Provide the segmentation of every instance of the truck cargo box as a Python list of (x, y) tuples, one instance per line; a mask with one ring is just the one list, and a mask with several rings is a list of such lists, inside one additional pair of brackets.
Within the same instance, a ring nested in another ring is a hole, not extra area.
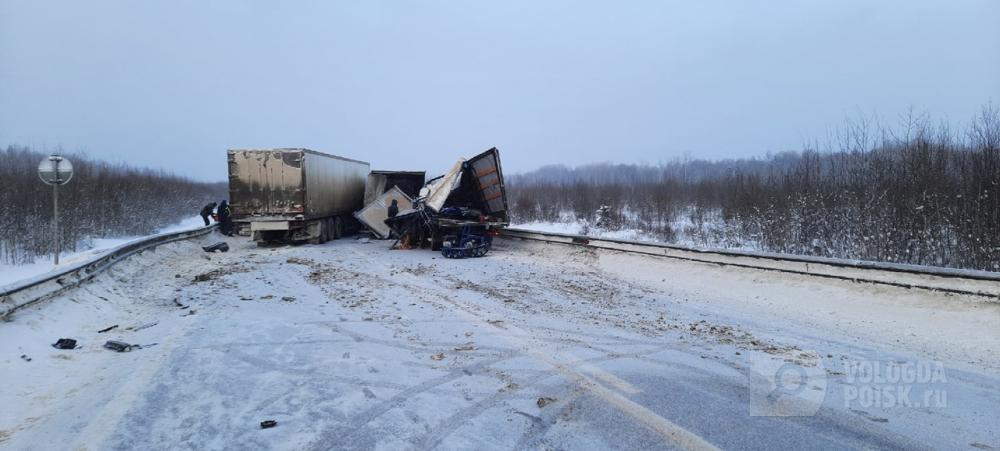
[[(362, 207), (365, 183), (369, 170), (369, 163), (300, 148), (280, 148), (276, 149), (236, 149), (228, 151), (230, 202), (236, 221), (251, 225), (256, 237), (263, 231), (268, 236), (277, 236), (283, 231), (287, 231), (287, 240), (292, 241), (303, 239), (322, 241), (337, 236), (344, 226), (343, 219), (352, 219), (351, 213)], [(329, 233), (332, 229), (338, 233)]]

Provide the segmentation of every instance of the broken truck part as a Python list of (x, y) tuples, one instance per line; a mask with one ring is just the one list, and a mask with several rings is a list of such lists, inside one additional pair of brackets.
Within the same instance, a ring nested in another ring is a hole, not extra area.
[(388, 217), (388, 208), (394, 199), (400, 209), (409, 209), (413, 202), (412, 198), (405, 193), (397, 186), (394, 186), (378, 196), (361, 210), (353, 214), (355, 218), (363, 225), (367, 228), (374, 237), (380, 239), (386, 239), (390, 238), (391, 230), (385, 222)]
[(492, 148), (469, 159), (459, 159), (446, 174), (428, 181), (422, 189), (411, 210), (402, 209), (395, 218), (388, 218), (385, 222), (399, 237), (403, 247), (422, 247), (429, 243), (432, 249), (448, 248), (448, 257), (479, 257), (488, 252), (492, 237), (509, 224), (506, 195), (498, 149)]
[(75, 339), (63, 338), (59, 338), (52, 346), (57, 349), (65, 350), (69, 350), (77, 348), (77, 342)]
[(301, 148), (281, 148), (277, 149), (237, 149), (228, 151), (230, 203), (238, 232), (242, 235), (250, 235), (260, 244), (271, 242), (309, 242), (318, 244), (341, 237), (345, 230), (354, 228), (353, 212), (361, 208), (369, 169), (369, 163)]

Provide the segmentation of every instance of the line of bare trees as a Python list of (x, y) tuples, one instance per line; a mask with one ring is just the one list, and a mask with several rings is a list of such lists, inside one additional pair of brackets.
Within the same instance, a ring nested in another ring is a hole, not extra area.
[[(92, 239), (99, 238), (144, 235), (184, 218), (196, 215), (202, 206), (213, 200), (217, 201), (227, 196), (225, 183), (199, 183), (164, 172), (99, 161), (80, 155), (66, 155), (73, 163), (75, 174), (70, 183), (59, 188), (63, 250), (72, 251), (87, 247)], [(9, 146), (0, 152), (0, 263), (30, 263), (34, 258), (51, 252), (52, 195), (50, 186), (43, 184), (37, 176), (37, 164), (47, 155), (24, 147)]]
[(934, 125), (926, 115), (908, 115), (891, 131), (865, 115), (847, 123), (832, 135), (827, 149), (786, 152), (764, 158), (715, 161), (677, 161), (657, 166), (616, 165), (602, 164), (577, 168), (553, 167), (507, 178), (515, 221), (558, 221), (560, 217), (590, 218), (602, 204), (611, 207), (606, 227), (639, 229), (666, 242), (683, 241), (706, 247), (739, 247), (775, 252), (1000, 271), (1000, 110), (988, 104), (964, 131), (955, 132), (945, 125)]

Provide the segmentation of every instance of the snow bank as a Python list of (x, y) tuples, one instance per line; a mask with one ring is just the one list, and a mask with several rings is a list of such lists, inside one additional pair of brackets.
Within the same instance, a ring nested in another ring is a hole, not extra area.
[[(88, 249), (73, 253), (60, 255), (60, 262), (58, 266), (54, 265), (51, 256), (37, 258), (34, 263), (21, 265), (0, 264), (0, 288), (12, 285), (23, 280), (73, 265), (101, 255), (123, 244), (144, 238), (143, 236), (128, 236), (130, 237), (107, 238), (99, 238), (91, 240), (92, 246)], [(149, 236), (159, 234), (177, 232), (199, 228), (205, 226), (200, 216), (194, 216), (157, 230)]]

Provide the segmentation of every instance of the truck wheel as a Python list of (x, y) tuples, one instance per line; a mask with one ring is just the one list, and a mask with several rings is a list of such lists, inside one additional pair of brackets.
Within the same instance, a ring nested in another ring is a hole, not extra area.
[(308, 243), (314, 245), (323, 244), (325, 241), (325, 231), (327, 228), (325, 225), (325, 221), (320, 220), (315, 223), (318, 228), (316, 236), (308, 240)]
[(343, 234), (343, 227), (342, 220), (338, 217), (333, 219), (333, 225), (332, 229), (333, 233), (333, 239), (337, 239), (342, 238)]

